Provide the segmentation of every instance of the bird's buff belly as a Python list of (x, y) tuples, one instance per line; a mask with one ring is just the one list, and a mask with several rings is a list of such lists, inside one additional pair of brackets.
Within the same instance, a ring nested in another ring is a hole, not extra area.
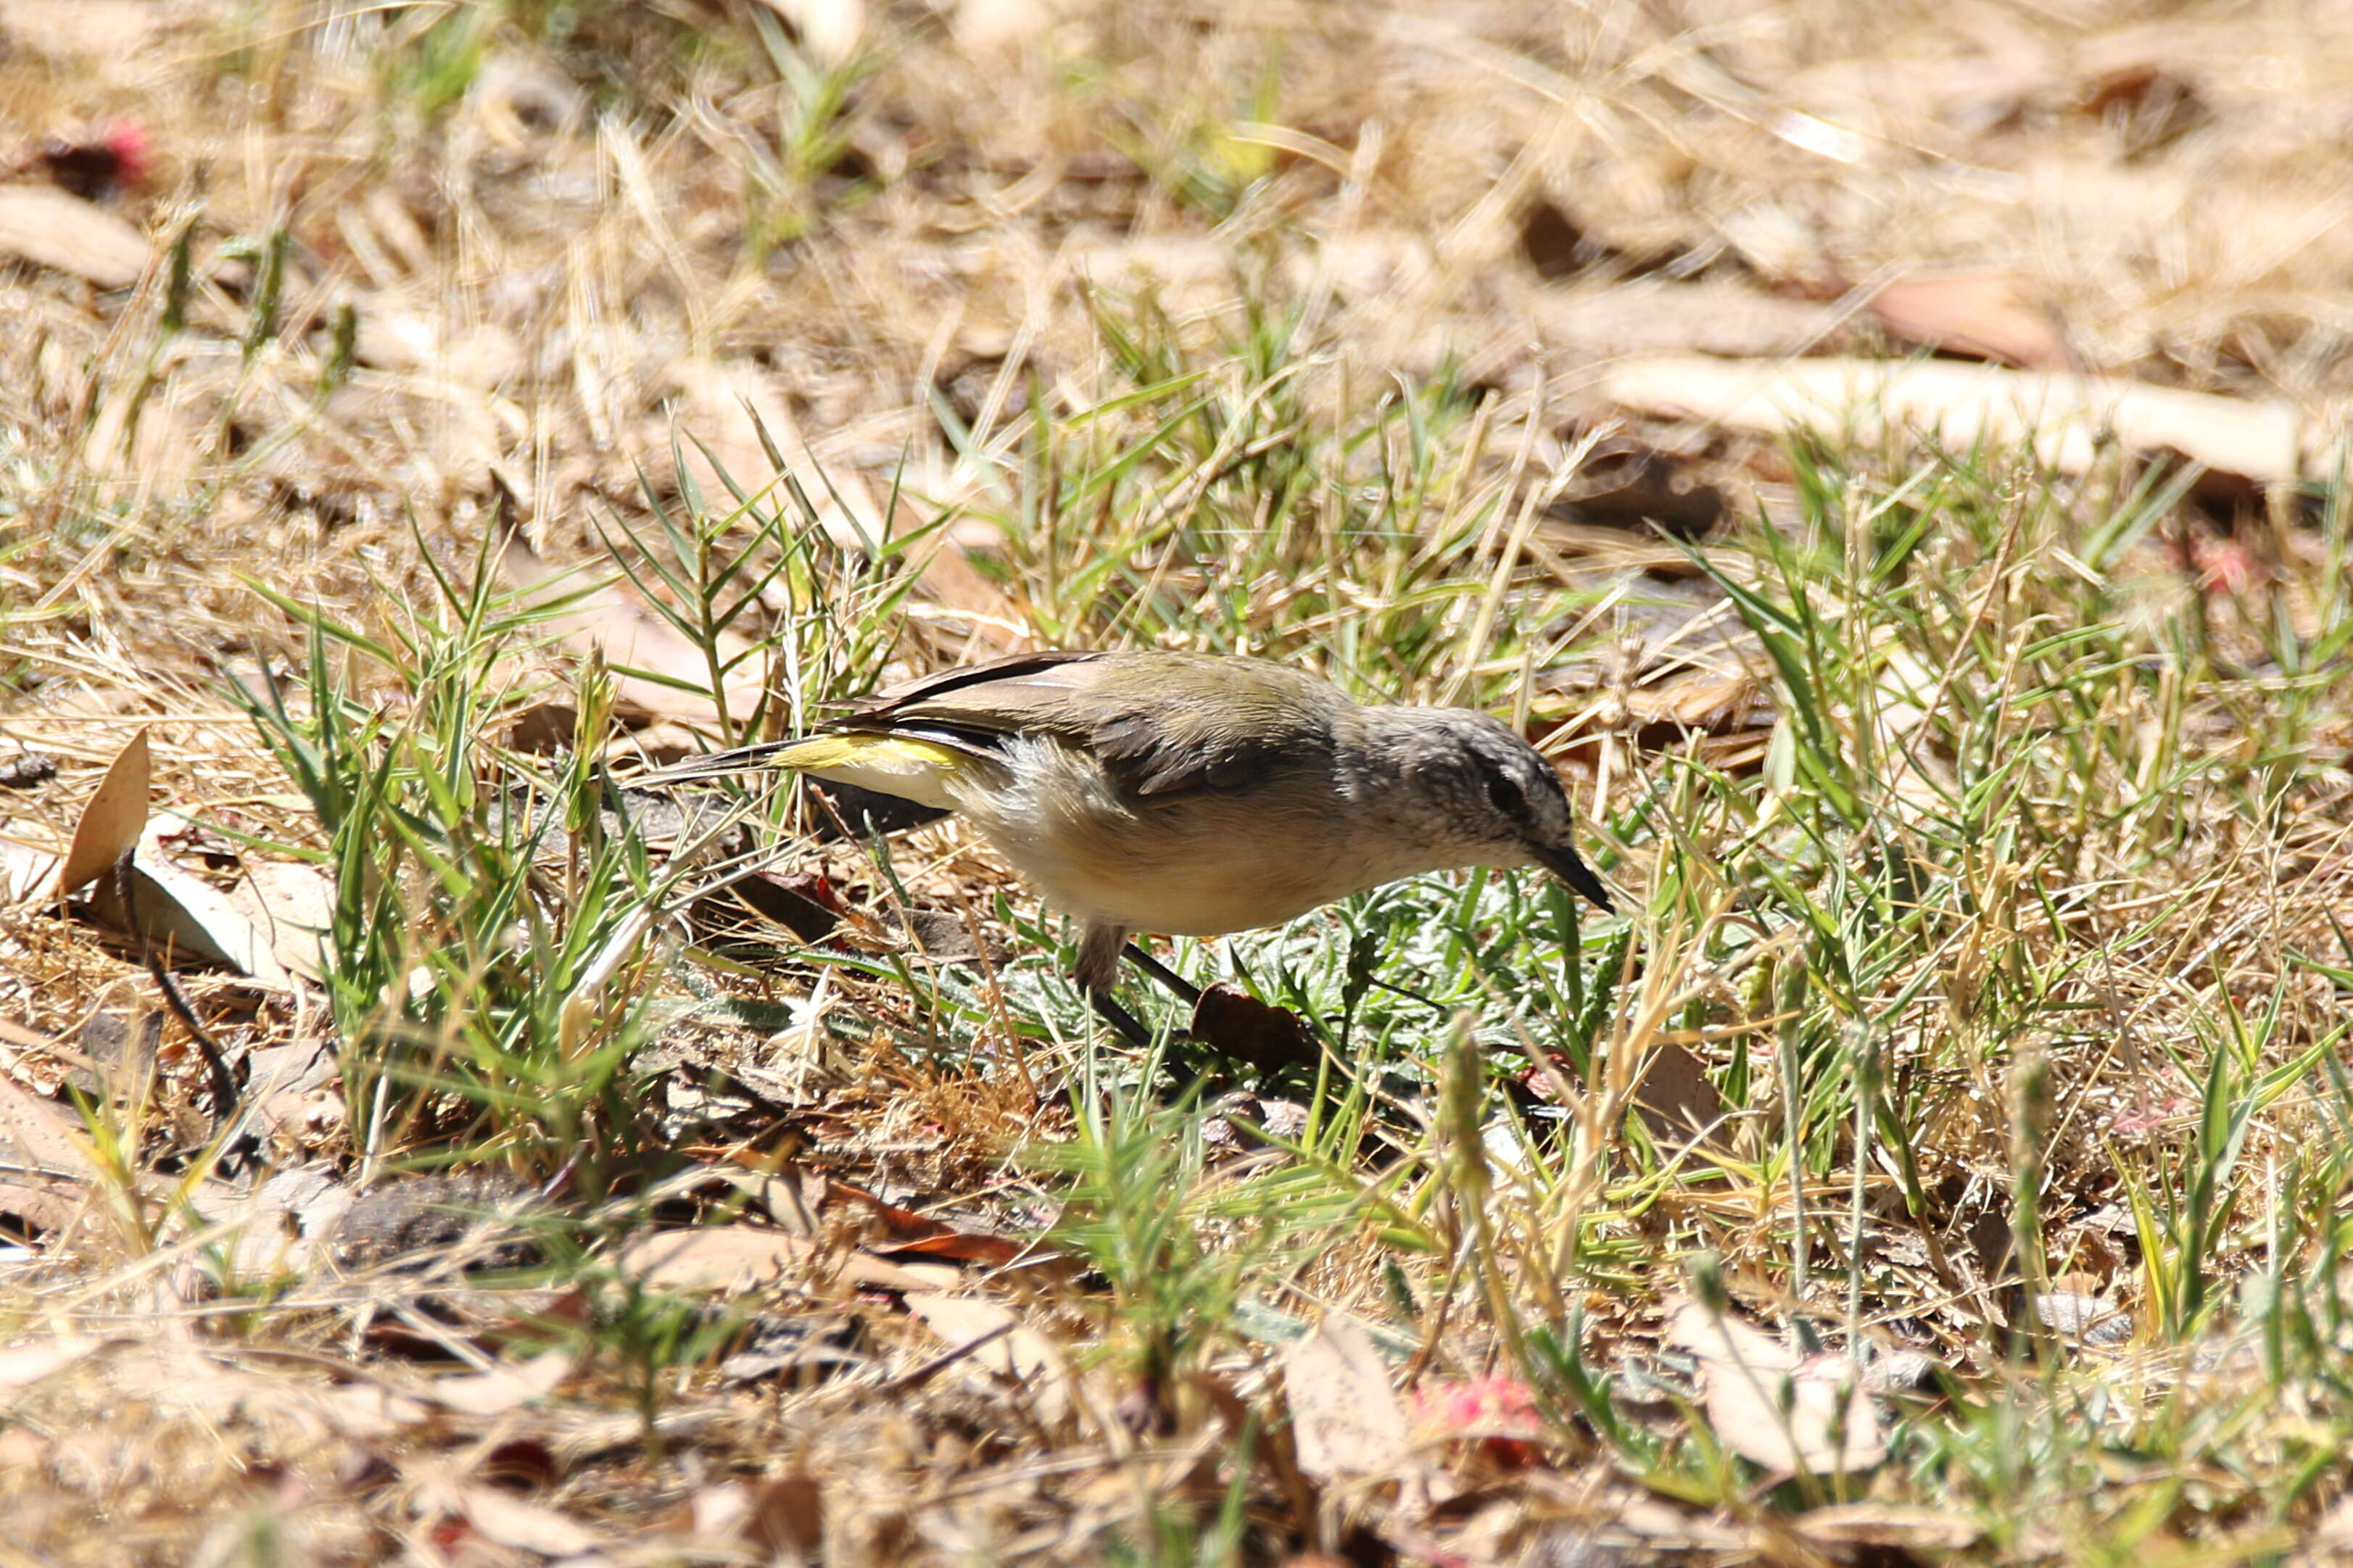
[(1050, 841), (1033, 840), (1019, 847), (1002, 846), (1008, 858), (1050, 905), (1077, 915), (1139, 930), (1172, 934), (1209, 935), (1283, 922), (1335, 897), (1327, 862), (1321, 876), (1301, 856), (1236, 855), (1228, 847), (1203, 844), (1196, 855), (1109, 862), (1098, 857), (1081, 860)]
[(1048, 903), (1069, 914), (1139, 930), (1171, 934), (1207, 935), (1276, 924), (1364, 886), (1324, 825), (1310, 821), (1270, 821), (1262, 806), (1229, 796), (1104, 808), (1100, 795), (1087, 811), (1056, 810), (1024, 792), (959, 803), (966, 816)]
[(1302, 880), (1296, 868), (1270, 866), (1264, 858), (1225, 858), (1168, 867), (1152, 875), (1091, 875), (1060, 862), (1019, 866), (1049, 902), (1092, 919), (1114, 922), (1128, 928), (1172, 934), (1209, 935), (1281, 923), (1329, 900), (1328, 881), (1311, 885)]

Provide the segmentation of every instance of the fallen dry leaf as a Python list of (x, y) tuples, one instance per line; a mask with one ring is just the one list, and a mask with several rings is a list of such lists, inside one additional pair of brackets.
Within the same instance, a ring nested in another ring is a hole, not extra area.
[(2031, 280), (2017, 273), (1995, 272), (1915, 277), (1891, 281), (1872, 297), (1868, 310), (1891, 336), (1946, 352), (1994, 360), (2031, 369), (2063, 370), (2073, 360), (2052, 310), (2036, 295)]
[(66, 1335), (0, 1348), (0, 1393), (25, 1388), (72, 1367), (100, 1348), (102, 1341), (90, 1336)]
[(1809, 1511), (1792, 1521), (1793, 1527), (1808, 1542), (1828, 1549), (1862, 1547), (1895, 1552), (1960, 1552), (1973, 1546), (1983, 1532), (1975, 1522), (1962, 1516), (1932, 1508), (1871, 1501), (1824, 1506)]
[(1694, 353), (1732, 358), (1772, 358), (1814, 352), (1840, 338), (1844, 318), (1831, 304), (1772, 296), (1743, 284), (1639, 279), (1616, 283), (1603, 289), (1546, 289), (1533, 291), (1525, 307), (1527, 321), (1545, 341), (1585, 360), (1603, 360), (1633, 355)]
[(147, 730), (142, 726), (116, 755), (79, 820), (56, 887), (59, 896), (69, 895), (105, 873), (121, 855), (135, 848), (148, 817), (151, 774), (151, 757)]
[(438, 1378), (414, 1392), (456, 1413), (482, 1416), (499, 1415), (547, 1397), (570, 1375), (578, 1358), (569, 1350), (549, 1351), (519, 1364), (493, 1366), (489, 1372)]
[(1013, 1310), (993, 1302), (927, 1292), (910, 1292), (904, 1299), (908, 1310), (954, 1350), (988, 1340), (967, 1358), (967, 1363), (1015, 1380), (1031, 1394), (1039, 1422), (1050, 1426), (1058, 1426), (1069, 1415), (1072, 1401), (1071, 1373), (1060, 1350), (1038, 1331), (1021, 1325)]
[(153, 4), (152, 0), (6, 0), (0, 4), (0, 30), (9, 36), (10, 44), (27, 43), (50, 58), (95, 58), (120, 59), (149, 40), (151, 36), (173, 19), (173, 8)]
[(12, 1222), (5, 1228), (18, 1235), (39, 1231), (46, 1245), (84, 1213), (89, 1194), (86, 1184), (71, 1177), (33, 1175), (0, 1180), (0, 1220)]
[(1204, 988), (1197, 997), (1188, 1027), (1190, 1034), (1223, 1054), (1270, 1073), (1287, 1067), (1314, 1068), (1321, 1058), (1321, 1043), (1303, 1019), (1291, 1010), (1262, 1002), (1237, 986), (1220, 982)]
[(428, 1404), (371, 1382), (336, 1386), (322, 1392), (321, 1402), (322, 1415), (332, 1427), (346, 1436), (364, 1440), (380, 1437), (424, 1420), (432, 1413)]
[(576, 1557), (603, 1546), (606, 1538), (565, 1515), (488, 1486), (466, 1485), (446, 1495), (444, 1506), (485, 1539), (497, 1544), (553, 1558)]
[(867, 25), (864, 0), (765, 0), (765, 4), (789, 22), (803, 47), (822, 65), (839, 68), (855, 55)]
[(1390, 1384), (1386, 1366), (1364, 1329), (1344, 1318), (1331, 1317), (1307, 1335), (1285, 1347), (1280, 1357), (1300, 1470), (1325, 1482), (1396, 1468), (1409, 1455), (1410, 1439), (1408, 1415)]
[(206, 1222), (231, 1227), (227, 1246), (230, 1267), (241, 1279), (263, 1279), (301, 1273), (311, 1266), (319, 1247), (354, 1204), (356, 1194), (330, 1164), (313, 1163), (279, 1170), (248, 1193), (237, 1191), (219, 1183), (205, 1183), (191, 1194), (190, 1205)]
[(63, 1106), (37, 1098), (8, 1079), (0, 1077), (0, 1159), (47, 1174), (86, 1179), (93, 1174), (79, 1120)]
[(1805, 1358), (1738, 1318), (1720, 1314), (1686, 1299), (1670, 1315), (1667, 1342), (1694, 1354), (1701, 1363), (1707, 1418), (1716, 1436), (1734, 1451), (1773, 1472), (1849, 1473), (1876, 1466), (1887, 1455), (1875, 1414), (1860, 1383), (1860, 1369), (1846, 1356), (1825, 1355)]
[(1694, 730), (1728, 731), (1743, 727), (1769, 727), (1774, 716), (1769, 695), (1757, 680), (1744, 673), (1721, 675), (1693, 668), (1667, 679), (1632, 688), (1625, 695), (1626, 716), (1638, 724), (1666, 723)]
[(823, 1495), (814, 1475), (797, 1465), (781, 1476), (756, 1485), (751, 1495), (752, 1513), (744, 1530), (745, 1538), (773, 1553), (781, 1553), (789, 1548), (806, 1561), (815, 1562), (824, 1539)]
[(1722, 1096), (1706, 1075), (1704, 1065), (1685, 1046), (1671, 1041), (1661, 1046), (1650, 1058), (1633, 1094), (1635, 1108), (1656, 1142), (1672, 1146), (1711, 1139), (1726, 1109)]
[(2135, 1320), (2102, 1293), (2059, 1289), (2038, 1293), (2032, 1300), (2036, 1317), (2042, 1326), (2064, 1340), (2096, 1347), (2115, 1347), (2131, 1339)]
[(1898, 363), (1856, 360), (1815, 360), (1779, 363), (1732, 362), (1693, 356), (1633, 361), (1608, 367), (1599, 379), (1599, 395), (1608, 402), (1645, 415), (1685, 418), (1775, 437), (1805, 429), (1851, 430), (1865, 445), (1893, 429), (1929, 434), (1953, 448), (2032, 443), (2039, 459), (2072, 475), (2087, 472), (2111, 441), (2139, 451), (2174, 450), (2218, 472), (2257, 483), (2290, 483), (2304, 473), (2306, 432), (2299, 410), (2284, 401), (2256, 402), (2103, 378), (1941, 362)]
[[(780, 1230), (751, 1226), (723, 1225), (653, 1233), (628, 1244), (617, 1258), (617, 1266), (649, 1289), (682, 1291), (732, 1292), (773, 1283), (789, 1270), (806, 1270), (824, 1256), (816, 1242)], [(839, 1276), (850, 1284), (884, 1289), (931, 1291), (952, 1289), (962, 1280), (961, 1271), (946, 1265), (897, 1265), (852, 1251), (839, 1260)]]
[(703, 1542), (742, 1540), (752, 1512), (750, 1488), (740, 1482), (730, 1481), (701, 1487), (681, 1506), (675, 1506), (654, 1521), (654, 1532), (665, 1537), (683, 1533)]
[(0, 254), (13, 255), (33, 264), (78, 276), (103, 289), (123, 289), (137, 283), (146, 269), (151, 248), (145, 237), (119, 216), (62, 189), (44, 184), (0, 186)]
[(492, 323), (480, 323), (448, 336), (428, 318), (387, 308), (372, 300), (354, 301), (357, 325), (353, 357), (361, 363), (400, 372), (436, 375), (461, 386), (487, 392), (513, 378), (523, 366), (523, 353), (512, 333)]
[(970, 54), (988, 56), (1006, 54), (1044, 34), (1057, 18), (1057, 7), (1048, 0), (963, 0), (954, 8), (952, 28), (958, 45)]
[(985, 1233), (962, 1231), (943, 1227), (931, 1234), (873, 1242), (869, 1248), (875, 1256), (894, 1259), (931, 1258), (999, 1268), (1026, 1256), (1042, 1256), (1016, 1239)]
[(322, 868), (306, 862), (248, 860), (245, 877), (227, 895), (228, 904), (258, 931), (268, 951), (286, 972), (314, 982), (323, 980), (327, 959), (326, 943), (333, 915), (334, 886)]
[(866, 1249), (880, 1258), (927, 1257), (1001, 1266), (1023, 1255), (1027, 1247), (1013, 1238), (985, 1233), (963, 1231), (890, 1203), (864, 1188), (789, 1163), (765, 1175), (728, 1173), (727, 1179), (758, 1199), (779, 1227), (797, 1237), (818, 1240), (824, 1233), (828, 1217), (862, 1213), (871, 1222), (860, 1237)]
[(201, 879), (178, 868), (153, 849), (149, 838), (150, 853), (140, 855), (131, 868), (135, 912), (121, 910), (113, 879), (103, 879), (92, 891), (91, 909), (98, 918), (119, 930), (130, 930), (129, 913), (136, 912), (138, 931), (162, 953), (194, 956), (226, 966), (273, 991), (291, 992), (296, 979), (278, 960), (264, 932), (227, 898)]

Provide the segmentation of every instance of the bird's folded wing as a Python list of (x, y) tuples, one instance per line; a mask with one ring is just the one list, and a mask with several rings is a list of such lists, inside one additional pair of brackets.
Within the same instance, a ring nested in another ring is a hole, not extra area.
[(1322, 682), (1290, 670), (1206, 657), (1064, 653), (1029, 655), (925, 679), (886, 694), (836, 722), (844, 730), (919, 736), (949, 744), (981, 745), (1018, 735), (1049, 736), (1093, 752), (1119, 786), (1140, 795), (1242, 788), (1277, 768), (1323, 765), (1330, 758), (1333, 729)]

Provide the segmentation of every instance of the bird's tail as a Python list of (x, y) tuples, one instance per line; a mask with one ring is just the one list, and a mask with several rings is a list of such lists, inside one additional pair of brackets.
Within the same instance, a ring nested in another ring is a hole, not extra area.
[(757, 744), (695, 757), (631, 776), (627, 782), (633, 787), (665, 787), (673, 784), (792, 766), (779, 758), (807, 742), (803, 739)]
[(963, 753), (930, 742), (887, 734), (863, 733), (824, 733), (794, 740), (765, 743), (716, 753), (663, 769), (630, 782), (657, 787), (690, 781), (769, 771), (797, 772), (826, 782), (849, 784), (941, 810), (955, 809), (944, 784), (971, 761)]

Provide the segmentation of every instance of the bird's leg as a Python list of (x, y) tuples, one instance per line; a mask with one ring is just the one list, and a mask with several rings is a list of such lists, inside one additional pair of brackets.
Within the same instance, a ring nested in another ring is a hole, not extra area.
[(1073, 975), (1080, 985), (1092, 994), (1108, 995), (1115, 984), (1119, 958), (1127, 940), (1128, 931), (1117, 924), (1090, 921), (1083, 930)]
[(1087, 994), (1092, 1009), (1130, 1045), (1141, 1048), (1149, 1048), (1155, 1041), (1151, 1031), (1106, 991), (1092, 991)]
[(1087, 994), (1093, 1010), (1132, 1046), (1149, 1047), (1152, 1042), (1151, 1031), (1116, 1001), (1113, 995), (1120, 953), (1126, 942), (1127, 931), (1118, 925), (1090, 921), (1083, 931), (1073, 976)]
[(1198, 1005), (1202, 994), (1201, 989), (1132, 942), (1124, 945), (1123, 954), (1144, 973), (1159, 984), (1188, 1005)]

